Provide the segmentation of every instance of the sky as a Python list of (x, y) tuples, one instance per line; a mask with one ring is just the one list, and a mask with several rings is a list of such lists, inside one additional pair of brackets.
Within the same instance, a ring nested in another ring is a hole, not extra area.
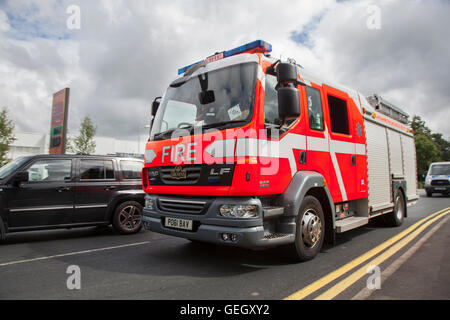
[(394, 0), (374, 1), (299, 0), (286, 2), (267, 0), (229, 0), (225, 1), (187, 0), (154, 1), (150, 0), (121, 1), (117, 0), (86, 1), (66, 0), (27, 1), (23, 0), (0, 0), (0, 108), (7, 107), (18, 132), (49, 132), (52, 94), (62, 88), (70, 87), (69, 133), (77, 134), (82, 117), (89, 115), (98, 127), (97, 135), (115, 138), (146, 141), (151, 101), (157, 96), (161, 96), (169, 83), (176, 78), (178, 69), (211, 55), (259, 39), (269, 42), (273, 47), (273, 56), (294, 59), (304, 67), (328, 81), (340, 83), (368, 95), (376, 93), (398, 106), (412, 116), (416, 114), (422, 117), (433, 132), (440, 132), (450, 140), (450, 35), (450, 0)]

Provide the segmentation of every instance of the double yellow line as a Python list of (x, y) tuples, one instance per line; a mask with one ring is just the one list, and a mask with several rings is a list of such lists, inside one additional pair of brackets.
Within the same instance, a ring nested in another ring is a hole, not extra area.
[(332, 299), (349, 287), (364, 276), (368, 267), (372, 265), (379, 265), (400, 250), (414, 239), (425, 229), (432, 223), (450, 213), (450, 207), (445, 208), (419, 221), (407, 229), (371, 250), (348, 263), (295, 293), (284, 299), (287, 300), (300, 300), (316, 292), (361, 264), (365, 262), (392, 245), (393, 246), (377, 257), (368, 263), (364, 265), (320, 295), (314, 299), (318, 300), (327, 299)]

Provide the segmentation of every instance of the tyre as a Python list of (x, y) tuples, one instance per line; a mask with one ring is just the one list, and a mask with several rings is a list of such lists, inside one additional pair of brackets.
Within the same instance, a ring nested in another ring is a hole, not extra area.
[(143, 209), (142, 205), (137, 202), (133, 201), (126, 201), (118, 206), (115, 210), (112, 223), (115, 230), (122, 234), (133, 234), (139, 232), (142, 227), (142, 215)]
[(406, 206), (405, 199), (403, 193), (400, 189), (397, 189), (397, 190), (394, 197), (394, 211), (386, 215), (386, 222), (388, 226), (396, 227), (399, 226), (403, 223), (406, 211)]
[(297, 261), (303, 262), (313, 259), (320, 251), (322, 247), (325, 235), (325, 221), (322, 207), (318, 199), (312, 196), (306, 196), (303, 201), (296, 219), (296, 227), (295, 242), (290, 247), (290, 255)]
[(427, 198), (428, 197), (432, 197), (432, 192), (430, 191), (426, 191)]

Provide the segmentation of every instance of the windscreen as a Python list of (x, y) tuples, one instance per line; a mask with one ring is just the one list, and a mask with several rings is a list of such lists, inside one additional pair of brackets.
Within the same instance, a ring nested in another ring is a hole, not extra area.
[(190, 78), (180, 86), (174, 87), (169, 87), (157, 112), (151, 136), (156, 140), (163, 138), (167, 139), (166, 133), (170, 133), (180, 129), (191, 129), (195, 127), (213, 128), (241, 126), (249, 122), (252, 117), (256, 83), (257, 63), (245, 63), (207, 72)]
[(431, 175), (450, 175), (450, 164), (435, 164), (437, 165), (432, 165), (431, 170)]
[(4, 179), (5, 178), (15, 171), (18, 168), (24, 164), (29, 158), (30, 157), (21, 157), (7, 164), (0, 168), (0, 179)]

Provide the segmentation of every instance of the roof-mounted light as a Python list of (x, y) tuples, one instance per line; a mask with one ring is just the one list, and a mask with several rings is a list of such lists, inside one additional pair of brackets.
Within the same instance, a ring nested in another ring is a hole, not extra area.
[(184, 73), (193, 66), (203, 62), (207, 62), (207, 63), (219, 60), (239, 54), (247, 52), (254, 53), (267, 53), (272, 51), (272, 45), (262, 40), (258, 40), (253, 42), (252, 42), (230, 50), (219, 53), (209, 57), (204, 60), (194, 63), (178, 70), (178, 74), (180, 75)]

